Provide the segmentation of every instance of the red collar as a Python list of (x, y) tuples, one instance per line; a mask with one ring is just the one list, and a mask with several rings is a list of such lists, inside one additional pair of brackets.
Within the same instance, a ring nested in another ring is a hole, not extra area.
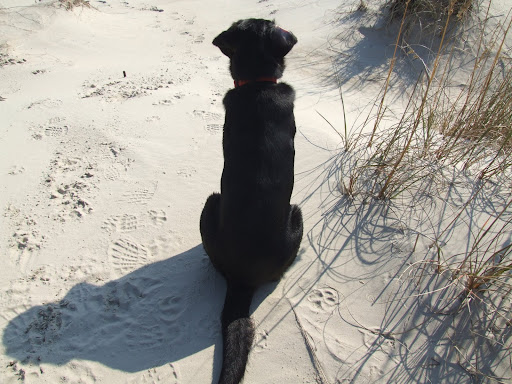
[(277, 78), (273, 77), (260, 77), (253, 80), (234, 80), (234, 84), (235, 88), (242, 86), (249, 83), (258, 82), (268, 82), (277, 83)]

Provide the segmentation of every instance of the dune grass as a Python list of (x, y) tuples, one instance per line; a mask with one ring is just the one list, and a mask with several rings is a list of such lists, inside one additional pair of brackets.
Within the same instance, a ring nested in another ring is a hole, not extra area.
[(401, 17), (406, 13), (406, 8), (410, 8), (407, 12), (410, 18), (420, 19), (422, 17), (429, 16), (427, 17), (437, 18), (448, 15), (452, 10), (458, 18), (465, 16), (472, 6), (474, 0), (388, 0), (387, 5), (390, 9), (390, 18)]
[[(343, 188), (355, 194), (356, 179), (371, 170), (374, 181), (370, 190), (364, 189), (380, 199), (393, 199), (406, 190), (413, 191), (416, 184), (429, 176), (431, 168), (426, 173), (421, 170), (428, 164), (437, 169), (462, 166), (466, 169), (478, 170), (478, 179), (483, 180), (493, 177), (505, 177), (512, 164), (512, 61), (502, 50), (512, 23), (512, 19), (506, 27), (500, 26), (493, 32), (491, 41), (486, 40), (485, 26), (482, 26), (472, 70), (466, 75), (452, 72), (451, 67), (453, 50), (446, 49), (450, 42), (444, 41), (444, 33), (432, 65), (418, 79), (412, 90), (406, 107), (395, 124), (390, 127), (381, 127), (391, 106), (386, 105), (389, 81), (397, 53), (396, 49), (390, 64), (389, 73), (375, 114), (367, 118), (360, 132), (368, 132), (368, 125), (372, 125), (371, 134), (359, 133), (356, 138), (345, 137), (345, 150), (349, 148), (347, 143), (351, 142), (351, 148), (355, 150), (367, 146), (366, 160), (350, 172), (349, 181), (353, 188)], [(450, 18), (446, 19), (444, 32), (449, 28)], [(456, 74), (459, 87), (452, 86)], [(399, 34), (403, 27), (403, 20)]]
[(76, 7), (82, 7), (91, 8), (90, 2), (87, 0), (58, 0), (58, 4), (59, 6), (64, 8), (67, 10), (71, 10), (75, 8)]
[[(412, 18), (418, 19), (426, 13), (445, 16), (435, 57), (413, 86), (406, 107), (397, 115), (392, 115), (386, 97), (390, 90), (389, 81), (398, 52), (394, 52), (380, 98), (358, 133), (344, 137), (344, 149), (336, 161), (338, 192), (353, 199), (380, 199), (383, 204), (398, 200), (409, 206), (427, 201), (438, 201), (451, 209), (452, 214), (428, 218), (432, 229), (429, 248), (422, 260), (406, 270), (418, 279), (425, 279), (425, 274), (449, 276), (446, 285), (435, 289), (451, 293), (443, 296), (448, 307), (457, 307), (452, 313), (478, 311), (478, 305), (485, 301), (485, 311), (489, 311), (509, 329), (512, 325), (512, 312), (510, 306), (504, 308), (498, 302), (512, 293), (512, 60), (504, 50), (506, 39), (512, 24), (512, 20), (489, 31), (487, 12), (476, 34), (472, 67), (465, 71), (453, 69), (453, 62), (457, 60), (454, 37), (447, 32), (471, 9), (472, 1), (392, 0), (388, 2), (391, 16), (400, 25), (396, 46)], [(457, 193), (457, 184), (467, 184), (468, 195), (460, 194), (458, 204), (452, 204), (447, 197)], [(511, 356), (512, 346), (509, 339), (496, 346)], [(428, 288), (419, 294), (426, 295), (433, 293)], [(458, 245), (462, 238), (467, 240), (464, 247)]]
[(419, 28), (423, 29), (427, 27), (443, 26), (449, 17), (453, 20), (460, 21), (469, 16), (475, 0), (388, 0), (385, 5), (389, 10), (388, 17), (390, 22), (401, 19), (405, 16), (405, 25), (407, 30), (414, 28)]

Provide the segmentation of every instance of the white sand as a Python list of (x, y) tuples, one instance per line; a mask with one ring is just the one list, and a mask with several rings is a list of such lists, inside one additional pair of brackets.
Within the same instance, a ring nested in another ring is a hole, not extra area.
[[(341, 130), (343, 120), (337, 84), (332, 75), (332, 59), (339, 59), (348, 119), (355, 124), (377, 94), (387, 70), (394, 37), (383, 29), (359, 28), (364, 21), (352, 13), (359, 2), (354, 0), (336, 10), (341, 1), (211, 0), (92, 1), (93, 9), (77, 8), (71, 12), (51, 6), (49, 1), (0, 0), (0, 98), (0, 253), (2, 264), (0, 271), (0, 383), (154, 383), (209, 383), (220, 374), (220, 316), (226, 284), (212, 267), (201, 245), (198, 216), (209, 193), (218, 191), (222, 164), (223, 94), (232, 86), (227, 60), (210, 41), (235, 20), (248, 17), (274, 18), (300, 40), (288, 57), (284, 79), (297, 90), (296, 183), (292, 202), (301, 203), (305, 219), (305, 234), (298, 259), (278, 285), (261, 288), (252, 304), (258, 333), (245, 376), (245, 383), (454, 383), (471, 382), (456, 351), (458, 332), (451, 319), (433, 316), (423, 300), (395, 301), (404, 282), (397, 279), (406, 264), (423, 257), (430, 244), (422, 237), (415, 247), (416, 234), (409, 224), (430, 212), (410, 209), (407, 219), (380, 202), (360, 206), (330, 192), (324, 173), (341, 140), (316, 111)], [(487, 347), (482, 370), (510, 378), (510, 361)], [(329, 46), (338, 34), (352, 35), (344, 56), (339, 56)], [(434, 215), (444, 207), (433, 206)]]

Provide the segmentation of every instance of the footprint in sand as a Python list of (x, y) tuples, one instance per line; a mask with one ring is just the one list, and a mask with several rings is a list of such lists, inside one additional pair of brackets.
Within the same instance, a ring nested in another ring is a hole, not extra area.
[(156, 226), (160, 226), (164, 224), (167, 220), (167, 216), (165, 211), (161, 210), (149, 210), (148, 212), (151, 223)]
[(8, 372), (12, 372), (12, 378), (6, 378), (5, 384), (45, 382), (73, 384), (92, 384), (98, 382), (98, 378), (93, 374), (91, 369), (81, 362), (71, 362), (62, 366), (52, 366), (28, 364), (16, 361), (11, 361), (7, 366)]
[(74, 156), (66, 156), (60, 152), (56, 152), (56, 157), (51, 163), (52, 170), (55, 170), (63, 172), (70, 172), (78, 170), (81, 166), (82, 168), (85, 161), (85, 158)]
[(91, 185), (80, 181), (78, 181), (71, 184), (59, 184), (49, 196), (51, 202), (56, 205), (56, 212), (53, 218), (58, 221), (64, 222), (69, 218), (81, 218), (88, 214), (92, 213), (93, 209), (88, 200), (84, 199), (81, 195), (90, 193)]
[(99, 160), (110, 161), (117, 159), (120, 155), (126, 148), (125, 148), (120, 145), (115, 143), (110, 142), (108, 143), (101, 143), (100, 146), (102, 149), (100, 153), (97, 156)]
[[(6, 305), (4, 301), (3, 305), (3, 309), (0, 315), (1, 321), (6, 323), (11, 321), (16, 318), (20, 317), (22, 319), (21, 315), (31, 308), (31, 305), (27, 304), (19, 304), (21, 302), (31, 293), (26, 286), (28, 285), (26, 280), (21, 280), (26, 287), (20, 288), (16, 287), (7, 289), (5, 293), (11, 296), (8, 301), (14, 305), (12, 306)], [(24, 333), (28, 326), (28, 323), (24, 322), (16, 322), (11, 325), (17, 329), (11, 333), (16, 335), (16, 337)], [(18, 344), (18, 348), (22, 348), (22, 346)], [(13, 304), (16, 300), (18, 304)]]
[(178, 233), (170, 232), (171, 233), (161, 235), (155, 238), (149, 243), (148, 247), (150, 250), (151, 254), (154, 258), (159, 260), (167, 258), (180, 248), (183, 242), (182, 237)]
[(193, 114), (195, 117), (203, 118), (202, 119), (207, 121), (210, 120), (221, 120), (223, 117), (223, 115), (219, 113), (214, 112), (210, 112), (202, 110), (195, 110), (194, 109)]
[(25, 167), (16, 165), (11, 167), (8, 173), (10, 175), (17, 175), (21, 174), (25, 171)]
[[(370, 350), (378, 348), (378, 350), (397, 362), (398, 364), (398, 360), (399, 353), (398, 344), (393, 334), (389, 332), (384, 332), (377, 328), (369, 329), (358, 329), (361, 334), (363, 343), (369, 351)], [(375, 353), (375, 357), (378, 358), (379, 354)], [(382, 358), (378, 360), (386, 360)]]
[(157, 182), (146, 185), (139, 185), (133, 190), (129, 192), (124, 193), (122, 197), (123, 202), (126, 202), (134, 204), (146, 204), (152, 199), (157, 187)]
[(155, 384), (159, 383), (174, 384), (178, 384), (180, 381), (180, 375), (178, 370), (176, 364), (169, 363), (160, 367), (152, 368), (142, 373), (139, 373), (135, 375), (126, 382), (128, 384)]
[(54, 220), (64, 222), (70, 218), (81, 218), (94, 211), (88, 198), (92, 198), (92, 190), (97, 189), (96, 174), (96, 165), (82, 155), (83, 149), (78, 147), (68, 151), (57, 151), (54, 158), (50, 161), (50, 170), (44, 181), (44, 185), (48, 188), (49, 205), (55, 209), (55, 214), (52, 216)]
[(51, 137), (59, 137), (67, 134), (69, 130), (68, 126), (67, 125), (64, 125), (60, 126), (49, 126), (44, 129), (45, 135)]
[[(93, 374), (93, 370), (87, 366), (85, 362), (76, 362), (74, 361), (67, 364), (60, 368), (56, 367), (60, 370), (54, 373), (59, 375), (59, 383), (72, 384), (92, 384), (101, 381)], [(49, 376), (46, 373), (45, 376)]]
[(27, 106), (27, 109), (38, 109), (42, 110), (47, 109), (51, 109), (59, 107), (64, 103), (61, 100), (57, 99), (51, 99), (47, 98), (47, 99), (38, 100), (33, 102)]
[(136, 161), (128, 157), (127, 159), (107, 165), (103, 170), (103, 176), (106, 180), (113, 181), (119, 180), (124, 178), (128, 171), (130, 166)]
[(39, 345), (45, 343), (52, 343), (59, 337), (62, 326), (62, 315), (61, 306), (57, 303), (48, 305), (37, 313), (37, 317), (30, 323), (25, 331), (31, 344)]
[(215, 134), (221, 133), (223, 130), (223, 125), (221, 124), (207, 124), (205, 128), (208, 133)]
[(135, 350), (140, 351), (149, 350), (153, 350), (154, 346), (163, 341), (167, 336), (162, 329), (161, 324), (158, 324), (155, 320), (155, 324), (152, 325), (127, 323), (127, 327), (134, 328), (134, 332), (126, 332), (126, 341), (129, 348)]
[(29, 128), (33, 131), (32, 136), (35, 140), (41, 140), (45, 137), (43, 136), (56, 138), (67, 135), (69, 131), (69, 126), (65, 122), (65, 118), (55, 117), (50, 119), (47, 123)]
[(193, 113), (195, 117), (199, 117), (207, 122), (205, 129), (208, 133), (213, 134), (217, 134), (223, 132), (223, 124), (221, 123), (223, 115), (219, 113), (214, 112), (210, 112), (202, 110), (194, 110)]
[(25, 231), (21, 230), (16, 232), (13, 235), (14, 243), (9, 250), (16, 265), (20, 266), (21, 270), (26, 272), (35, 259), (41, 248), (44, 236), (39, 236), (38, 232), (34, 230), (32, 231)]
[(69, 132), (69, 126), (65, 122), (65, 118), (59, 117), (50, 118), (48, 122), (41, 126), (39, 126), (39, 131), (44, 132), (44, 135), (50, 137), (59, 137), (65, 135)]
[(13, 260), (15, 264), (20, 266), (22, 271), (27, 271), (43, 245), (45, 240), (45, 236), (41, 234), (38, 229), (37, 223), (33, 218), (26, 216), (23, 218), (17, 218), (20, 220), (16, 226), (16, 228), (9, 241), (9, 252), (11, 255), (11, 260)]
[(189, 178), (193, 176), (198, 171), (194, 168), (190, 167), (186, 167), (178, 170), (177, 173), (178, 175), (185, 178)]
[(185, 309), (182, 298), (179, 296), (169, 296), (159, 301), (158, 306), (161, 320), (165, 323), (170, 324), (174, 323), (181, 315)]
[(309, 308), (314, 312), (319, 313), (331, 313), (339, 303), (338, 292), (332, 288), (326, 287), (324, 288), (316, 288), (308, 295), (307, 299)]
[(164, 10), (159, 8), (155, 6), (145, 6), (139, 9), (142, 11), (146, 11), (159, 12), (159, 13), (164, 12)]
[(10, 323), (9, 339), (4, 340), (10, 345), (15, 345), (12, 350), (18, 355), (26, 355), (28, 360), (36, 361), (38, 355), (46, 351), (51, 350), (52, 346), (60, 339), (63, 331), (69, 324), (69, 314), (76, 311), (76, 306), (72, 303), (66, 300), (41, 306), (37, 311), (32, 312), (32, 316), (18, 316), (15, 321)]
[(204, 34), (200, 34), (200, 35), (194, 38), (193, 43), (195, 44), (199, 44), (203, 43), (205, 39)]
[[(26, 62), (26, 59), (22, 59), (14, 58), (10, 56), (6, 53), (2, 52), (0, 52), (0, 68), (7, 65), (11, 65), (22, 64)], [(4, 46), (1, 47), (4, 48)]]
[[(385, 371), (380, 368), (384, 365), (388, 368), (393, 365), (390, 360), (383, 355), (374, 346), (368, 350), (358, 344), (353, 344), (340, 340), (343, 339), (332, 335), (318, 335), (317, 337), (323, 337), (329, 356), (333, 358), (332, 363), (336, 368), (336, 372), (332, 372), (336, 383), (372, 383), (381, 382)], [(373, 350), (373, 353), (367, 353)]]
[(265, 330), (257, 332), (256, 341), (254, 346), (255, 352), (263, 352), (267, 347), (268, 349), (268, 339), (269, 335), (268, 331)]
[(91, 162), (97, 163), (104, 179), (111, 181), (115, 181), (121, 179), (123, 175), (127, 172), (134, 160), (123, 156), (124, 147), (114, 143), (100, 143), (100, 151), (92, 157)]
[(16, 361), (11, 361), (5, 366), (6, 370), (2, 372), (4, 381), (1, 383), (8, 384), (13, 384), (21, 382), (26, 382), (26, 380), (35, 380), (39, 379), (39, 373), (33, 369), (26, 370), (28, 368)]
[(163, 99), (153, 103), (152, 105), (159, 106), (168, 106), (176, 104), (176, 102), (182, 99), (186, 96), (184, 93), (179, 92), (175, 94), (174, 94), (171, 99)]
[(107, 292), (101, 296), (102, 304), (106, 312), (115, 312), (118, 310), (129, 312), (130, 308), (145, 296), (141, 290), (137, 281), (128, 280), (130, 281), (118, 282), (111, 282), (106, 284), (105, 287)]
[(112, 216), (106, 219), (102, 225), (102, 229), (109, 233), (119, 232), (120, 233), (124, 233), (134, 231), (140, 227), (138, 218), (134, 215), (126, 214), (120, 215)]
[(151, 253), (145, 246), (127, 238), (120, 238), (111, 243), (108, 250), (108, 255), (110, 263), (113, 265), (115, 271), (120, 274), (126, 274), (149, 263), (151, 259)]
[[(46, 267), (42, 266), (19, 278), (13, 280), (9, 283), (7, 288), (0, 292), (0, 299), (2, 302), (2, 310), (0, 314), (0, 328), (17, 317), (21, 321), (14, 321), (11, 325), (16, 329), (12, 334), (17, 343), (17, 348), (23, 348), (23, 345), (19, 343), (20, 334), (24, 334), (31, 320), (25, 316), (20, 316), (33, 306), (40, 304), (40, 296), (42, 292), (46, 292), (52, 282), (51, 278), (52, 274), (48, 272)], [(7, 338), (8, 333), (4, 334)]]
[(106, 180), (113, 181), (117, 180), (121, 178), (122, 170), (123, 172), (124, 168), (121, 164), (115, 163), (116, 164), (111, 164), (104, 169), (103, 172), (103, 176)]
[(83, 90), (80, 97), (83, 98), (100, 97), (108, 102), (112, 102), (146, 96), (153, 94), (153, 92), (167, 88), (170, 88), (172, 84), (178, 83), (182, 83), (190, 81), (190, 76), (186, 74), (188, 68), (183, 68), (183, 70), (178, 72), (171, 72), (166, 68), (159, 71), (143, 75), (135, 73), (129, 77), (121, 80), (117, 78), (104, 78), (83, 82)]

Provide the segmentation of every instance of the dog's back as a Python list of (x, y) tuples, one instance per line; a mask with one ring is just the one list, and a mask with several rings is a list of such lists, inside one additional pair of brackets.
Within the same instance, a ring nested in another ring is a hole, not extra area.
[(231, 90), (227, 94), (224, 100), (226, 111), (223, 140), (224, 156), (224, 167), (221, 182), (221, 195), (225, 197), (221, 215), (225, 230), (238, 235), (245, 233), (253, 237), (252, 241), (264, 241), (275, 236), (280, 237), (285, 227), (289, 211), (289, 206), (294, 180), (294, 147), (295, 125), (293, 113), (294, 90), (286, 84), (255, 83)]
[(263, 283), (278, 280), (296, 257), (302, 236), (302, 216), (298, 206), (289, 205), (294, 181), (294, 138), (296, 130), (293, 112), (294, 90), (284, 83), (276, 84), (276, 78), (281, 77), (284, 66), (284, 56), (296, 42), (296, 37), (267, 20), (250, 19), (237, 22), (213, 41), (230, 59), (230, 70), (238, 87), (229, 91), (224, 98), (226, 113), (223, 138), (224, 166), (221, 181), (221, 193), (209, 196), (202, 213), (200, 227), (204, 247), (216, 269), (227, 279), (227, 292), (222, 314), (223, 348), (224, 357), (219, 383), (237, 383), (242, 379), (254, 335), (254, 325), (248, 314), (254, 290)]

